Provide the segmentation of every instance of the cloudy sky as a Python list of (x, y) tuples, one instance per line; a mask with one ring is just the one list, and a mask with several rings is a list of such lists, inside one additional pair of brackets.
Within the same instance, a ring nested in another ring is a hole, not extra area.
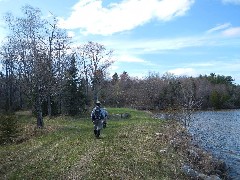
[[(88, 41), (92, 41), (100, 43), (104, 45), (109, 49), (114, 49), (115, 62), (112, 66), (110, 72), (112, 75), (115, 71), (120, 75), (125, 70), (131, 77), (145, 77), (151, 72), (162, 74), (169, 72), (179, 75), (195, 76), (213, 73), (222, 75), (231, 76), (235, 79), (235, 83), (240, 84), (240, 0), (0, 0), (0, 11), (1, 15), (9, 11), (16, 15), (19, 13), (22, 6), (28, 4), (41, 9), (44, 16), (48, 16), (50, 12), (59, 18), (59, 26), (65, 28), (73, 38), (75, 43), (85, 43)], [(0, 18), (0, 41), (4, 36), (4, 23)]]

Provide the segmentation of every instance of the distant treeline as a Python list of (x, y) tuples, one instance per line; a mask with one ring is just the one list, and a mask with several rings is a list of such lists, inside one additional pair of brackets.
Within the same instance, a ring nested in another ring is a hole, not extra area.
[(132, 78), (125, 72), (119, 76), (115, 74), (110, 82), (108, 82), (104, 91), (102, 91), (102, 98), (105, 99), (105, 104), (112, 106), (116, 106), (121, 107), (126, 106), (140, 109), (157, 110), (162, 110), (183, 108), (194, 109), (219, 109), (240, 108), (240, 86), (234, 84), (234, 79), (230, 76), (217, 75), (213, 73), (209, 75), (202, 75), (198, 77), (175, 76), (167, 73), (162, 76), (160, 76), (154, 72), (144, 79)]

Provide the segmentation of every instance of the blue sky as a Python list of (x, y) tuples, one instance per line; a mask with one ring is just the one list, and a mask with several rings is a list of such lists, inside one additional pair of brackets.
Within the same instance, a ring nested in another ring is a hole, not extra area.
[[(151, 72), (159, 73), (161, 75), (168, 72), (178, 75), (196, 76), (214, 73), (222, 75), (231, 76), (235, 79), (235, 83), (240, 84), (240, 0), (64, 0), (0, 0), (0, 14), (2, 15), (9, 11), (16, 15), (20, 12), (20, 8), (25, 4), (29, 4), (42, 10), (44, 16), (48, 16), (50, 11), (59, 18), (59, 26), (67, 29), (69, 33), (73, 38), (73, 42), (77, 44), (85, 43), (88, 41), (94, 41), (103, 44), (109, 49), (113, 49), (115, 62), (111, 67), (110, 72), (110, 76), (116, 71), (119, 75), (125, 70), (131, 77), (145, 77)], [(0, 18), (0, 41), (4, 36), (4, 23)]]

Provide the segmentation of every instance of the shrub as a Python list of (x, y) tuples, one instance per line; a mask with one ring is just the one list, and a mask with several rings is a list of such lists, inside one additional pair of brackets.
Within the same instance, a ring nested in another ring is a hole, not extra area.
[(14, 142), (14, 140), (18, 135), (19, 130), (17, 118), (15, 115), (0, 115), (0, 144), (5, 144)]

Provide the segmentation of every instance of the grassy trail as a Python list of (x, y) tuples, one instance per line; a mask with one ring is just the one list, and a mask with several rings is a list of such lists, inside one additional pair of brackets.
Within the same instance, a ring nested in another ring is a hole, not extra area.
[[(153, 119), (150, 117), (149, 113), (137, 111), (129, 109), (117, 109), (109, 108), (108, 110), (112, 118), (108, 121), (107, 128), (102, 131), (100, 139), (96, 139), (93, 134), (93, 126), (90, 118), (80, 118), (60, 117), (45, 120), (45, 129), (41, 130), (34, 130), (34, 135), (28, 137), (28, 139), (21, 143), (1, 146), (0, 149), (0, 179), (96, 179), (187, 179), (181, 172), (180, 169), (183, 159), (183, 157), (169, 146), (169, 136), (156, 137), (156, 133), (168, 134), (173, 128), (169, 123)], [(34, 126), (35, 120), (27, 116), (22, 116), (21, 119), (28, 127)], [(120, 114), (125, 112), (130, 113), (132, 118), (126, 119), (120, 119), (112, 114)], [(169, 149), (167, 153), (161, 153), (160, 149), (165, 149)]]

